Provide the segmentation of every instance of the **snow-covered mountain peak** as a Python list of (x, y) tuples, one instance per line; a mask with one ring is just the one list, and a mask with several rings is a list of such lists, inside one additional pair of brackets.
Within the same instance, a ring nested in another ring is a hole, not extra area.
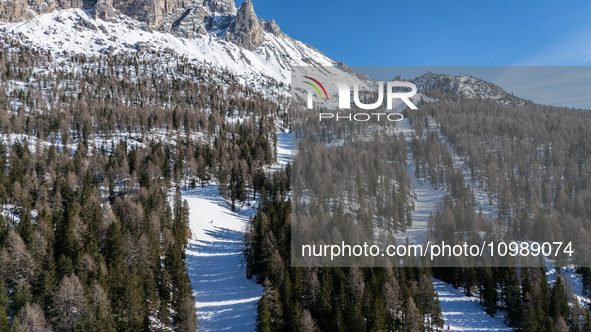
[(69, 57), (71, 53), (91, 55), (128, 54), (140, 53), (155, 56), (164, 52), (172, 51), (207, 66), (230, 71), (244, 83), (257, 88), (266, 89), (270, 86), (282, 84), (285, 88), (283, 94), (288, 93), (292, 66), (334, 66), (336, 62), (314, 48), (273, 29), (273, 22), (265, 22), (266, 29), (260, 31), (261, 42), (255, 50), (243, 48), (227, 40), (215, 31), (210, 31), (201, 36), (193, 38), (181, 37), (173, 33), (152, 30), (146, 27), (146, 24), (123, 15), (118, 16), (117, 20), (104, 20), (99, 17), (93, 17), (90, 10), (74, 9), (67, 9), (37, 16), (23, 23), (0, 23), (0, 34), (20, 39), (23, 44), (51, 51), (57, 59), (61, 56)]
[[(50, 51), (57, 60), (70, 58), (72, 54), (84, 54), (88, 56), (104, 56), (121, 55), (133, 57), (156, 57), (172, 52), (200, 65), (229, 73), (241, 84), (247, 85), (266, 95), (289, 97), (291, 92), (291, 74), (294, 67), (311, 67), (304, 72), (315, 72), (316, 78), (341, 77), (347, 82), (360, 81), (372, 84), (373, 80), (354, 72), (344, 64), (329, 58), (317, 49), (290, 37), (282, 31), (274, 20), (267, 21), (256, 15), (252, 1), (245, 1), (237, 9), (234, 0), (193, 0), (178, 2), (167, 0), (164, 5), (166, 10), (160, 14), (156, 11), (149, 14), (135, 2), (133, 11), (123, 0), (110, 0), (98, 2), (91, 0), (86, 0), (68, 9), (55, 9), (43, 14), (35, 15), (35, 11), (29, 11), (33, 17), (23, 22), (0, 22), (0, 37), (18, 38), (26, 46)], [(363, 90), (369, 85), (361, 83)], [(333, 67), (328, 70), (320, 68)]]
[(424, 93), (430, 90), (439, 91), (446, 94), (459, 96), (472, 99), (486, 99), (493, 100), (503, 105), (520, 106), (525, 106), (525, 101), (508, 93), (498, 86), (492, 83), (466, 75), (460, 75), (456, 76), (447, 74), (441, 74), (429, 72), (411, 81), (417, 86), (418, 92)]

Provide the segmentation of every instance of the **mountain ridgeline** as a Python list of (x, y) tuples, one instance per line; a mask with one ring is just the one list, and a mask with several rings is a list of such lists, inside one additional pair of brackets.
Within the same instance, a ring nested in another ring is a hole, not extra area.
[(169, 32), (178, 37), (193, 38), (203, 37), (209, 32), (226, 30), (225, 39), (239, 46), (252, 51), (262, 43), (263, 29), (276, 34), (282, 33), (274, 21), (267, 22), (259, 19), (254, 11), (252, 2), (248, 0), (244, 1), (240, 8), (236, 10), (234, 0), (183, 1), (177, 0), (150, 0), (146, 1), (116, 0), (104, 1), (88, 0), (46, 1), (33, 1), (17, 0), (0, 2), (0, 21), (15, 22), (25, 21), (34, 17), (33, 13), (40, 14), (71, 8), (81, 8), (87, 10), (95, 17), (105, 20), (112, 20), (116, 21), (118, 16), (122, 14), (145, 24), (145, 29), (155, 29), (162, 32)]

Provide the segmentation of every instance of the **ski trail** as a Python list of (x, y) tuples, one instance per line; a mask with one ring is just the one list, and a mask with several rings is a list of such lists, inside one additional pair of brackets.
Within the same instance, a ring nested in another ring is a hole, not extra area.
[(277, 132), (277, 162), (274, 167), (276, 168), (279, 167), (280, 169), (284, 169), (288, 162), (291, 162), (292, 158), (291, 153), (292, 153), (291, 148), (291, 133), (287, 133)]
[[(467, 297), (463, 292), (444, 282), (436, 279), (432, 279), (435, 290), (438, 294), (445, 323), (443, 330), (470, 331), (514, 331), (506, 326), (500, 312), (498, 317), (494, 318), (488, 315), (475, 297)], [(410, 243), (419, 244), (423, 242), (428, 230), (428, 220), (430, 213), (435, 211), (437, 204), (441, 202), (446, 193), (445, 189), (435, 189), (428, 180), (422, 181), (415, 176), (415, 162), (409, 150), (406, 168), (408, 177), (410, 178), (412, 190), (415, 198), (415, 210), (413, 214), (413, 225), (404, 232), (396, 235), (397, 242), (404, 241), (408, 237)], [(488, 203), (488, 197), (485, 191), (476, 186), (472, 186), (469, 169), (451, 146), (441, 135), (435, 121), (430, 117), (429, 126), (431, 130), (436, 130), (442, 142), (445, 143), (452, 156), (454, 168), (462, 169), (466, 183), (472, 187), (476, 199), (485, 214), (493, 213), (495, 209), (494, 200), (492, 205)], [(415, 134), (409, 123), (407, 118), (397, 123), (397, 131), (403, 134), (409, 145)]]
[(453, 288), (453, 286), (437, 279), (432, 279), (435, 291), (438, 293), (443, 315), (445, 322), (443, 331), (450, 330), (470, 332), (471, 331), (513, 331), (513, 329), (508, 327), (504, 324), (502, 316), (492, 317), (487, 314), (484, 309), (479, 303), (477, 297), (467, 297), (462, 291)]
[[(204, 331), (235, 331), (239, 332), (255, 330), (256, 312), (258, 301), (264, 292), (262, 286), (246, 278), (246, 269), (242, 253), (244, 230), (251, 216), (256, 214), (257, 201), (252, 206), (236, 204), (236, 212), (232, 212), (226, 201), (220, 195), (218, 185), (210, 185), (183, 192), (182, 197), (189, 203), (191, 237), (186, 252), (187, 264), (195, 298), (195, 303), (200, 323), (200, 329)], [(284, 168), (291, 159), (291, 135), (287, 133), (278, 133), (277, 148), (277, 163), (270, 168), (276, 170)]]
[[(413, 214), (413, 225), (403, 233), (396, 234), (396, 239), (399, 243), (404, 241), (408, 236), (410, 244), (422, 244), (428, 229), (428, 220), (430, 213), (435, 211), (437, 204), (441, 202), (446, 192), (444, 189), (435, 189), (428, 180), (422, 181), (415, 176), (415, 169), (416, 165), (411, 152), (409, 151), (406, 169), (411, 182), (411, 186), (415, 199), (415, 211)], [(477, 204), (476, 209), (482, 209), (483, 216), (492, 216), (495, 211), (496, 205), (496, 199), (492, 198), (492, 204), (489, 203), (488, 197), (488, 193), (484, 190), (471, 179), (470, 169), (447, 140), (441, 134), (438, 126), (435, 120), (429, 116), (429, 130), (437, 132), (440, 141), (446, 145), (452, 157), (454, 168), (462, 170), (465, 182), (472, 190)], [(410, 145), (415, 134), (407, 119), (404, 119), (397, 123), (396, 131), (403, 134), (408, 144)]]
[[(403, 243), (408, 236), (409, 244), (422, 244), (428, 229), (428, 219), (431, 212), (435, 211), (436, 206), (444, 197), (445, 191), (440, 189), (436, 189), (431, 185), (429, 181), (421, 181), (415, 177), (415, 162), (409, 150), (406, 168), (407, 174), (411, 182), (411, 189), (415, 198), (415, 210), (413, 214), (413, 220), (412, 227), (410, 227), (403, 233), (399, 233), (395, 236), (398, 243)], [(411, 144), (415, 132), (411, 127), (407, 119), (397, 122), (397, 133), (403, 133), (408, 145)]]
[(495, 196), (491, 198), (492, 204), (489, 202), (488, 193), (479, 185), (477, 180), (472, 178), (470, 168), (458, 154), (455, 149), (440, 132), (439, 127), (436, 121), (433, 117), (429, 116), (428, 118), (429, 130), (437, 132), (440, 141), (446, 145), (451, 155), (454, 169), (461, 169), (464, 177), (465, 184), (471, 188), (474, 195), (475, 200), (478, 205), (475, 209), (482, 209), (483, 215), (486, 216), (494, 216), (498, 202)]
[(183, 193), (183, 199), (187, 200), (190, 210), (190, 226), (192, 234), (186, 253), (188, 270), (192, 283), (200, 325), (202, 331), (254, 331), (257, 303), (262, 294), (262, 286), (251, 280), (246, 279), (246, 271), (241, 250), (243, 242), (244, 228), (248, 222), (249, 215), (257, 213), (254, 209), (246, 206), (243, 210), (237, 207), (237, 212), (232, 212), (225, 201), (219, 194), (219, 186), (210, 185), (206, 187), (187, 191)]

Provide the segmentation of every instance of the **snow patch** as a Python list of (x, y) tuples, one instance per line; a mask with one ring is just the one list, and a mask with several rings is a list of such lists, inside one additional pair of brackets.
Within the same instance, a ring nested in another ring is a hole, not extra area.
[(445, 324), (443, 330), (449, 330), (469, 332), (470, 331), (513, 331), (513, 329), (508, 327), (504, 324), (502, 316), (492, 317), (486, 313), (484, 308), (479, 303), (478, 298), (466, 296), (463, 292), (444, 282), (436, 279), (432, 279), (435, 291), (438, 293)]

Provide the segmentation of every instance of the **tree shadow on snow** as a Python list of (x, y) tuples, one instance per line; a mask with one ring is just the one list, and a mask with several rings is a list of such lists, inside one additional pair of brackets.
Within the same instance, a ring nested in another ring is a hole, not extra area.
[(241, 251), (243, 233), (219, 227), (205, 232), (215, 240), (211, 241), (191, 240), (187, 248), (186, 256), (189, 275), (192, 280), (199, 318), (205, 322), (201, 327), (204, 331), (253, 331), (255, 319), (257, 302), (262, 293), (262, 287), (257, 287), (254, 282), (245, 278), (246, 273)]

